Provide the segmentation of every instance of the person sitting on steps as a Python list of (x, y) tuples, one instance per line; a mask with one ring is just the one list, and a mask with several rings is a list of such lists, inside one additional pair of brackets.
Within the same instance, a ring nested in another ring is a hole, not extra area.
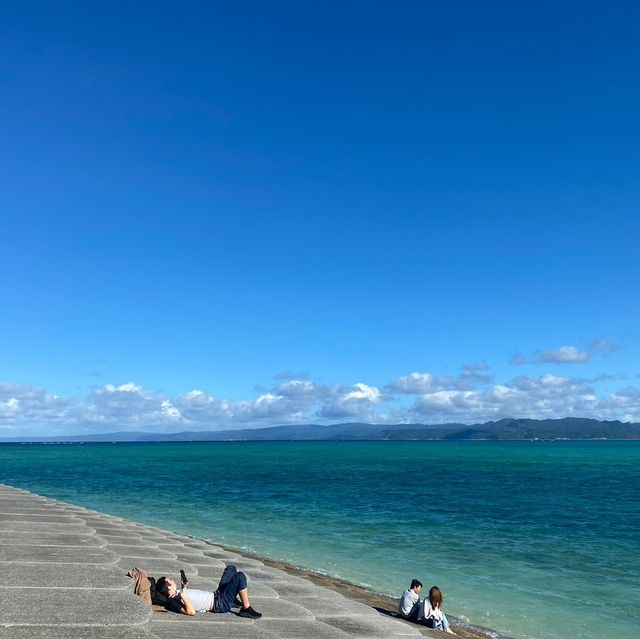
[(399, 607), (399, 613), (401, 617), (414, 621), (417, 620), (420, 608), (420, 592), (422, 588), (422, 583), (416, 579), (412, 579), (410, 586), (403, 594), (400, 600)]
[(419, 616), (419, 622), (430, 628), (454, 634), (450, 628), (448, 620), (442, 609), (443, 596), (441, 590), (436, 586), (432, 586), (429, 591), (428, 597), (425, 597), (422, 603)]

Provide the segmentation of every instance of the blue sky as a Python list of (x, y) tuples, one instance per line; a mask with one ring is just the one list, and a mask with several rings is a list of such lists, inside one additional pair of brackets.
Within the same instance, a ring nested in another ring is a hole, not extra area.
[(640, 53), (636, 2), (527, 3), (494, 2), (300, 3), (209, 2), (59, 3), (8, 2), (0, 22), (0, 436), (142, 430), (199, 430), (307, 422), (369, 421), (476, 422), (508, 416), (557, 417), (569, 415), (640, 421), (639, 317)]

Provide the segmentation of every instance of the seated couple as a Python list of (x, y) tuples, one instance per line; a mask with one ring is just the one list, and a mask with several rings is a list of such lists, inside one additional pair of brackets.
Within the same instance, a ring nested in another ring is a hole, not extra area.
[(413, 579), (409, 587), (403, 594), (400, 600), (399, 609), (399, 613), (401, 617), (417, 622), (428, 627), (454, 634), (451, 630), (446, 616), (442, 610), (443, 595), (438, 587), (434, 586), (430, 588), (428, 596), (420, 603), (420, 593), (422, 589), (422, 584), (418, 579)]
[(178, 591), (176, 583), (173, 579), (163, 576), (155, 582), (155, 598), (152, 594), (152, 602), (163, 606), (168, 610), (186, 615), (193, 616), (198, 612), (204, 612), (225, 613), (230, 611), (233, 606), (239, 607), (238, 616), (254, 619), (260, 619), (262, 615), (251, 607), (248, 592), (246, 574), (238, 571), (234, 565), (228, 565), (225, 569), (215, 592), (188, 588), (186, 578), (182, 572), (182, 588)]

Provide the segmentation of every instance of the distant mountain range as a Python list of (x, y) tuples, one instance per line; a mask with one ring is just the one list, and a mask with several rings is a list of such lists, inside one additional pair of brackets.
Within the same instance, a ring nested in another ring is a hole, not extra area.
[(335, 441), (358, 440), (529, 440), (537, 439), (548, 440), (618, 439), (627, 440), (640, 439), (640, 424), (567, 417), (562, 419), (550, 419), (544, 420), (507, 418), (498, 421), (472, 425), (452, 423), (434, 425), (420, 424), (394, 424), (345, 423), (330, 425), (285, 425), (265, 428), (200, 432), (186, 431), (172, 434), (133, 432), (126, 431), (102, 434), (49, 437), (27, 437), (1, 438), (2, 442), (141, 442), (158, 441), (169, 442), (192, 441)]

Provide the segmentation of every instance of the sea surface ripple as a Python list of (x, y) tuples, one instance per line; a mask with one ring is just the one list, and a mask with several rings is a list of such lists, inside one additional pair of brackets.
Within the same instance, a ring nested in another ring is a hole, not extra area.
[(640, 624), (640, 442), (240, 442), (37, 445), (0, 444), (0, 481), (108, 513), (168, 528), (338, 577), (387, 595), (397, 596), (413, 576), (445, 592), (445, 609), (470, 622), (490, 627), (507, 636), (530, 639), (638, 639)]

